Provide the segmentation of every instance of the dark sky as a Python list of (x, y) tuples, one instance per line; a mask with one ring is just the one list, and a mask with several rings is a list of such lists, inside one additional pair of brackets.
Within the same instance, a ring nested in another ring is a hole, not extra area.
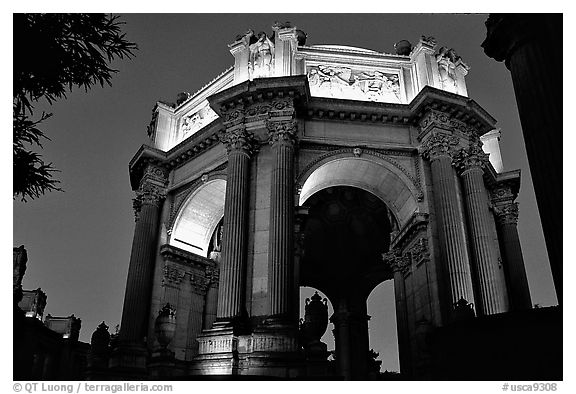
[[(25, 245), (28, 251), (29, 263), (23, 284), (25, 289), (43, 288), (48, 297), (46, 312), (58, 316), (74, 314), (82, 319), (81, 339), (87, 342), (98, 324), (104, 319), (111, 328), (120, 321), (134, 225), (132, 198), (128, 175), (128, 163), (141, 144), (146, 142), (146, 128), (156, 99), (174, 101), (178, 92), (185, 91), (193, 93), (234, 63), (226, 45), (250, 28), (270, 33), (274, 21), (289, 21), (308, 34), (307, 45), (330, 44), (356, 46), (392, 54), (394, 42), (404, 39), (416, 43), (421, 35), (437, 37), (439, 46), (452, 47), (471, 68), (467, 78), (468, 95), (496, 118), (502, 131), (501, 146), (505, 169), (522, 169), (522, 184), (518, 201), (520, 205), (519, 230), (533, 302), (544, 306), (555, 305), (556, 301), (525, 151), (510, 75), (505, 66), (485, 56), (480, 45), (484, 39), (486, 15), (318, 14), (143, 14), (124, 14), (127, 39), (139, 44), (135, 59), (113, 63), (119, 72), (112, 80), (112, 87), (94, 88), (87, 93), (76, 88), (66, 99), (44, 108), (55, 115), (42, 126), (51, 140), (45, 144), (44, 158), (58, 167), (64, 193), (52, 193), (29, 203), (14, 202), (14, 246)], [(395, 338), (391, 286), (384, 285), (371, 297), (371, 327), (376, 327), (381, 338)], [(387, 352), (388, 346), (380, 339), (370, 344), (375, 350)], [(383, 300), (372, 301), (378, 291), (385, 295)]]

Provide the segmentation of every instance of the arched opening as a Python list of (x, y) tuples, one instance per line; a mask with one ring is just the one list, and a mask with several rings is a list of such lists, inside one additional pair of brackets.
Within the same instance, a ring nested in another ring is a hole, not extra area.
[(367, 299), (372, 290), (380, 283), (393, 277), (389, 266), (382, 261), (382, 253), (389, 251), (390, 235), (396, 226), (395, 219), (385, 203), (372, 193), (357, 187), (345, 186), (330, 186), (317, 191), (304, 201), (304, 206), (308, 208), (308, 213), (304, 227), (304, 252), (300, 262), (300, 285), (322, 289), (333, 303), (334, 311), (330, 318), (334, 328), (336, 373), (347, 379), (366, 379), (378, 373), (371, 362), (369, 348)]
[(389, 280), (381, 283), (372, 290), (367, 300), (367, 309), (368, 313), (371, 317), (369, 323), (369, 335), (370, 349), (373, 349), (378, 355), (376, 360), (380, 362), (380, 372), (391, 378), (400, 371), (399, 361), (397, 325), (394, 285), (394, 280)]
[(392, 163), (374, 157), (368, 158), (368, 153), (365, 157), (346, 157), (328, 158), (326, 162), (320, 162), (318, 166), (301, 174), (299, 182), (302, 186), (299, 199), (299, 205), (304, 205), (307, 200), (317, 192), (332, 186), (348, 186), (358, 188), (369, 192), (386, 204), (395, 220), (393, 224), (402, 227), (418, 209), (418, 203), (416, 197), (419, 193), (408, 176)]
[(221, 179), (216, 179), (205, 183), (193, 192), (182, 205), (178, 213), (172, 229), (169, 244), (177, 247), (205, 257), (209, 257), (209, 252), (212, 250), (211, 243), (214, 237), (215, 231), (222, 219), (224, 214), (224, 208), (226, 181)]

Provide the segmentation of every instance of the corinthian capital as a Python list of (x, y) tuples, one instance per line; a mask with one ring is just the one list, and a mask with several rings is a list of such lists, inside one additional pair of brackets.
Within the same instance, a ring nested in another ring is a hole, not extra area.
[(251, 155), (255, 150), (256, 146), (253, 134), (246, 131), (246, 127), (243, 125), (225, 130), (227, 131), (221, 136), (221, 140), (226, 146), (227, 150), (229, 154), (234, 151), (239, 151)]
[(382, 254), (383, 260), (388, 263), (391, 268), (393, 272), (405, 272), (409, 269), (410, 261), (409, 256), (405, 255), (402, 255), (401, 251), (397, 249), (394, 249)]
[(423, 142), (421, 152), (424, 158), (428, 159), (432, 161), (444, 156), (453, 157), (456, 152), (456, 147), (459, 143), (459, 138), (455, 136), (448, 135), (443, 133), (436, 133)]
[(297, 130), (297, 126), (295, 120), (281, 121), (275, 121), (269, 120), (266, 124), (268, 131), (270, 143), (271, 145), (282, 144), (280, 143), (291, 144), (295, 144), (297, 140), (296, 134)]
[(519, 216), (518, 203), (513, 202), (505, 205), (501, 205), (494, 208), (494, 211), (497, 222), (501, 224), (517, 224), (518, 218)]
[(133, 200), (133, 206), (135, 213), (135, 220), (138, 221), (140, 212), (143, 206), (148, 205), (159, 207), (161, 203), (166, 197), (166, 188), (152, 183), (143, 183), (140, 188), (136, 192), (136, 196)]
[(481, 169), (486, 166), (488, 159), (489, 155), (484, 152), (479, 141), (472, 143), (468, 148), (462, 148), (455, 156), (453, 160), (455, 167), (459, 169), (461, 173), (471, 169), (477, 168)]

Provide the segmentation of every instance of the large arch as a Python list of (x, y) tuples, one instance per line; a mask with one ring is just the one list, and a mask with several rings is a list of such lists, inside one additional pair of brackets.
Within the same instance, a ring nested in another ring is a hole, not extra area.
[(222, 179), (214, 179), (203, 184), (193, 191), (180, 208), (173, 225), (171, 234), (169, 244), (202, 256), (207, 258), (210, 241), (213, 233), (224, 214), (224, 206), (226, 185), (226, 181)]
[(334, 156), (322, 161), (301, 176), (300, 183), (302, 187), (300, 192), (299, 205), (303, 205), (308, 198), (319, 191), (332, 186), (348, 186), (357, 187), (372, 193), (384, 201), (395, 217), (401, 229), (408, 221), (414, 212), (418, 210), (418, 204), (417, 197), (419, 193), (408, 177), (394, 165), (386, 161), (377, 159), (367, 155), (361, 157), (349, 156)]

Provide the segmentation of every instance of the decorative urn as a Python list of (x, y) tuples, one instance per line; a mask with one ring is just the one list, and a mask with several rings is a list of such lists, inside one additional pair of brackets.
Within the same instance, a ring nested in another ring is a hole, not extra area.
[(109, 327), (103, 321), (97, 328), (94, 332), (91, 337), (91, 349), (93, 353), (103, 353), (107, 352), (109, 347), (110, 343), (111, 336), (108, 330)]
[(310, 298), (306, 299), (304, 322), (303, 325), (304, 336), (307, 342), (318, 342), (326, 330), (328, 325), (328, 311), (327, 300), (326, 298), (322, 299), (316, 291), (315, 294)]
[(168, 302), (160, 311), (158, 316), (155, 322), (155, 333), (158, 341), (161, 346), (165, 349), (173, 338), (175, 333), (176, 327), (176, 322), (175, 311)]
[(401, 40), (395, 44), (394, 45), (395, 50), (398, 55), (408, 56), (411, 53), (412, 49), (412, 45), (409, 41), (405, 40)]

